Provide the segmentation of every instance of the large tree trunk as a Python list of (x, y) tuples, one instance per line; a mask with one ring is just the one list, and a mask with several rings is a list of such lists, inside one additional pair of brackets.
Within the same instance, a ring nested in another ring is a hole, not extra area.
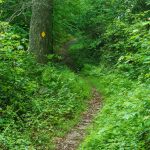
[(36, 58), (37, 58), (38, 62), (43, 63), (45, 63), (47, 60), (47, 55), (53, 53), (52, 36), (52, 18), (53, 16), (52, 11), (53, 13), (52, 2), (54, 0), (32, 0), (32, 15), (30, 29), (29, 46), (29, 51), (30, 51), (35, 54)]

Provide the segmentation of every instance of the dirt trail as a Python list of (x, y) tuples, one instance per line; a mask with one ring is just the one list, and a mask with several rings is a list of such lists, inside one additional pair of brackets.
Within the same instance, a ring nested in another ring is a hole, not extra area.
[(81, 142), (82, 142), (86, 135), (88, 134), (86, 128), (91, 124), (93, 119), (100, 109), (101, 109), (102, 105), (102, 100), (100, 95), (94, 87), (93, 89), (93, 93), (92, 100), (90, 100), (88, 106), (88, 110), (82, 114), (82, 118), (80, 122), (64, 137), (62, 138), (58, 138), (56, 141), (56, 150), (76, 150)]
[(73, 59), (71, 57), (68, 52), (68, 51), (71, 46), (76, 44), (77, 43), (77, 39), (73, 38), (75, 39), (72, 39), (64, 44), (63, 46), (58, 52), (59, 55), (62, 56), (63, 60), (62, 58), (62, 62), (66, 65), (71, 69), (73, 70), (75, 68)]

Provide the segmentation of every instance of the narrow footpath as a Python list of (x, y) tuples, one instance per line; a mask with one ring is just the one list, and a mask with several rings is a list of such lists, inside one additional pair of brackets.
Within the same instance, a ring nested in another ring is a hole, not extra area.
[(87, 111), (82, 114), (83, 115), (81, 121), (68, 133), (65, 137), (56, 139), (55, 144), (56, 142), (56, 150), (76, 150), (80, 144), (84, 139), (87, 134), (88, 134), (87, 129), (91, 124), (93, 120), (96, 115), (100, 110), (102, 106), (102, 99), (100, 95), (96, 89), (94, 88), (93, 87), (92, 94), (92, 98), (89, 102)]

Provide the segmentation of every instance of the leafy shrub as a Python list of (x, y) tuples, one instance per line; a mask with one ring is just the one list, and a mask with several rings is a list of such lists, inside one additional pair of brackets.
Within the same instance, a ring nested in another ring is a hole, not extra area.
[[(24, 51), (25, 48), (22, 44), (23, 40), (25, 46), (27, 41), (26, 41), (23, 36), (19, 36), (10, 29), (9, 25), (7, 30), (3, 25), (4, 30), (0, 37), (0, 42), (2, 43), (0, 53), (1, 58), (0, 65), (0, 113), (1, 117), (0, 122), (0, 147), (5, 150), (6, 149), (16, 150), (19, 149), (51, 149), (55, 146), (52, 143), (54, 137), (63, 134), (70, 127), (75, 124), (76, 120), (80, 118), (81, 111), (85, 109), (85, 101), (89, 95), (89, 91), (88, 87), (81, 79), (64, 67), (57, 67), (50, 63), (46, 65), (42, 65), (37, 63), (32, 55), (28, 51)], [(69, 123), (70, 126), (66, 127)]]
[(149, 25), (149, 22), (139, 22), (130, 27), (130, 28), (124, 30), (128, 30), (129, 34), (126, 45), (127, 44), (128, 46), (127, 53), (119, 58), (117, 66), (119, 70), (121, 70), (125, 72), (128, 72), (128, 76), (132, 77), (133, 78), (137, 78), (139, 77), (144, 79), (148, 79), (150, 70), (149, 71), (150, 58), (149, 60), (150, 52), (149, 54), (150, 46), (150, 42), (149, 44), (150, 39), (149, 37), (149, 33), (147, 29), (147, 25)]
[(116, 72), (108, 71), (102, 69), (100, 76), (95, 78), (93, 75), (86, 78), (94, 85), (99, 89), (101, 93), (103, 93), (105, 98), (105, 102), (103, 108), (98, 115), (95, 120), (94, 125), (90, 129), (90, 134), (85, 140), (82, 144), (79, 149), (94, 150), (108, 149), (112, 150), (119, 149), (119, 150), (124, 149), (131, 149), (140, 150), (138, 149), (149, 150), (150, 148), (150, 118), (149, 113), (150, 109), (150, 105), (149, 101), (150, 97), (149, 93), (150, 87), (148, 83), (141, 83), (137, 81), (132, 81), (128, 78)]

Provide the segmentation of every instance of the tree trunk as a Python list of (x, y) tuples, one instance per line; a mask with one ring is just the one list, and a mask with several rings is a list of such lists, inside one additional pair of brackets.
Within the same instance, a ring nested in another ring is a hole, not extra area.
[(52, 27), (53, 29), (52, 22), (53, 13), (52, 2), (54, 0), (32, 0), (32, 15), (30, 27), (29, 44), (29, 51), (30, 51), (35, 54), (36, 57), (38, 62), (43, 63), (47, 62), (47, 58), (46, 56), (53, 53), (52, 34)]

